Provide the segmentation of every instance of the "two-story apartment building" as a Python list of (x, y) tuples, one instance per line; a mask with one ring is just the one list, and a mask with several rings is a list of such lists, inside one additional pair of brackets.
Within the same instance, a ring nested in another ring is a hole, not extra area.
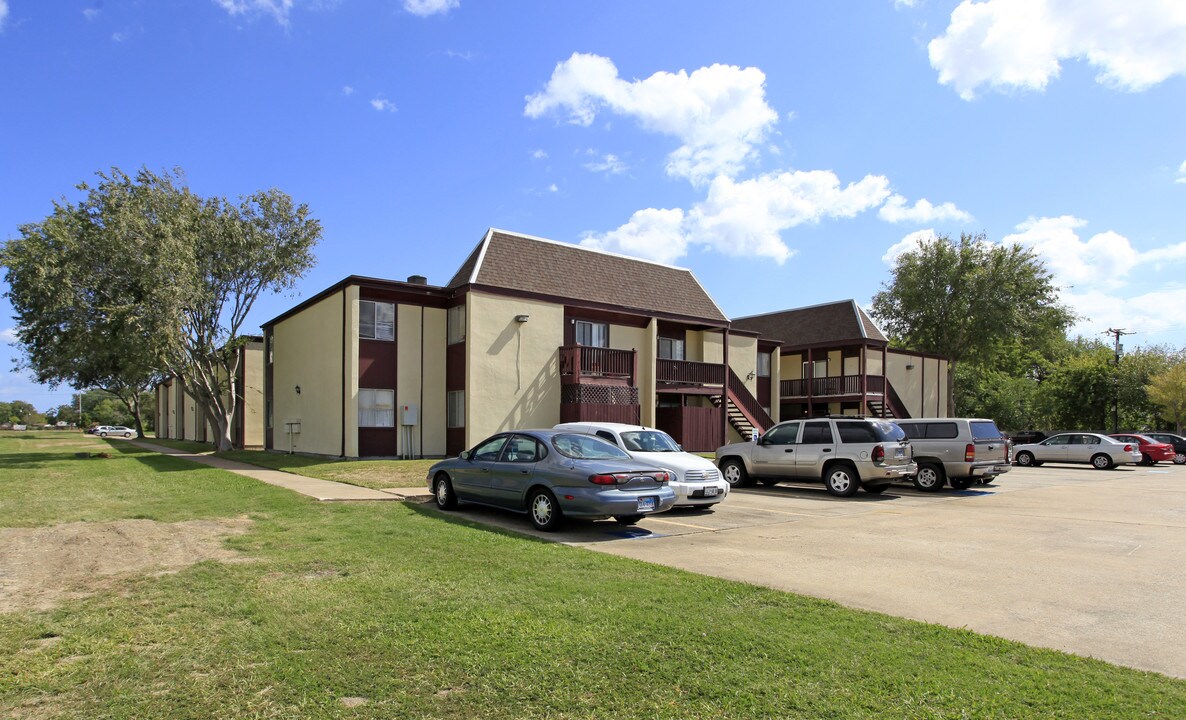
[[(238, 365), (236, 376), (229, 387), (235, 393), (236, 407), (231, 426), (231, 437), (236, 448), (262, 448), (264, 444), (264, 404), (263, 400), (264, 382), (264, 338), (249, 335), (237, 349)], [(195, 399), (178, 378), (170, 378), (156, 386), (156, 436), (160, 438), (178, 439), (200, 442), (214, 442), (215, 433), (212, 425), (206, 421)]]
[(402, 281), (350, 276), (265, 324), (265, 445), (270, 449), (346, 457), (453, 455), (500, 430), (549, 426), (570, 420), (613, 420), (662, 427), (691, 450), (707, 450), (773, 424), (769, 409), (778, 407), (777, 343), (760, 343), (756, 332), (732, 330), (730, 322), (689, 270), (509, 232), (490, 229), (446, 285), (434, 286), (418, 275)]
[(783, 420), (832, 414), (860, 414), (888, 418), (941, 417), (948, 415), (951, 395), (948, 360), (934, 355), (890, 348), (888, 340), (869, 315), (853, 300), (842, 301), (734, 319), (733, 327), (758, 332), (765, 341), (779, 341), (780, 367), (778, 389), (780, 416)]

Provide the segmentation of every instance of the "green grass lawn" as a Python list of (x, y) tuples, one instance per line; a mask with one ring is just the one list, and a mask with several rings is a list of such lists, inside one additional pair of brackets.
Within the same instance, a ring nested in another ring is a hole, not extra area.
[(1186, 682), (958, 630), (842, 608), (836, 604), (646, 564), (480, 527), (421, 506), (392, 503), (321, 503), (242, 477), (94, 437), (0, 433), (0, 528), (29, 528), (78, 521), (97, 523), (138, 517), (168, 524), (186, 520), (249, 517), (249, 532), (227, 540), (244, 562), (205, 561), (170, 574), (145, 573), (102, 583), (97, 593), (45, 611), (0, 613), (0, 717), (39, 718), (869, 718), (1186, 718)]
[[(256, 450), (237, 450), (217, 454), (232, 460), (321, 479), (341, 482), (374, 489), (397, 488), (426, 488), (426, 472), (437, 460), (341, 460)], [(152, 443), (189, 452), (213, 452), (211, 444), (188, 441), (148, 439)]]

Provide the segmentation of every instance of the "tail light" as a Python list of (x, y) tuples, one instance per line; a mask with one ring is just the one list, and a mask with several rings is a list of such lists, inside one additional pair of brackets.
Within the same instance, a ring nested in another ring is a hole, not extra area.
[(650, 477), (660, 484), (664, 484), (670, 481), (670, 476), (668, 472), (664, 471), (658, 471), (658, 472), (642, 475), (635, 473), (617, 473), (611, 474), (607, 473), (591, 475), (588, 480), (593, 484), (602, 485), (615, 485), (627, 483), (633, 478), (638, 477)]
[(1129, 453), (1133, 452), (1133, 449), (1131, 444), (1126, 444), (1124, 448), (1124, 451)]
[(883, 446), (878, 445), (873, 448), (871, 455), (872, 462), (879, 462), (884, 461), (885, 455), (885, 451)]
[(965, 451), (964, 462), (971, 462), (975, 461), (975, 451), (976, 449), (974, 444), (970, 443), (965, 446)]

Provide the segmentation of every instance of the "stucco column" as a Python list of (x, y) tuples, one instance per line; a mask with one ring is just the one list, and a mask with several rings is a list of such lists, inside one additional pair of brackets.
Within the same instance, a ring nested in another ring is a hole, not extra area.
[(654, 427), (656, 422), (656, 364), (658, 352), (658, 320), (652, 317), (646, 329), (643, 347), (638, 348), (639, 354), (637, 359), (639, 368), (638, 379), (641, 424), (648, 427)]

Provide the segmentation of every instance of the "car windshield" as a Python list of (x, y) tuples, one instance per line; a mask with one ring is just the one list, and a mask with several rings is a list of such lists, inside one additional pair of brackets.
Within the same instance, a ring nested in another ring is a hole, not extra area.
[(576, 434), (561, 434), (552, 437), (551, 444), (560, 454), (566, 457), (576, 459), (629, 459), (629, 455), (615, 446), (595, 436)]
[(680, 448), (671, 437), (662, 431), (652, 430), (623, 432), (620, 436), (625, 448), (630, 451), (639, 452), (680, 452)]

